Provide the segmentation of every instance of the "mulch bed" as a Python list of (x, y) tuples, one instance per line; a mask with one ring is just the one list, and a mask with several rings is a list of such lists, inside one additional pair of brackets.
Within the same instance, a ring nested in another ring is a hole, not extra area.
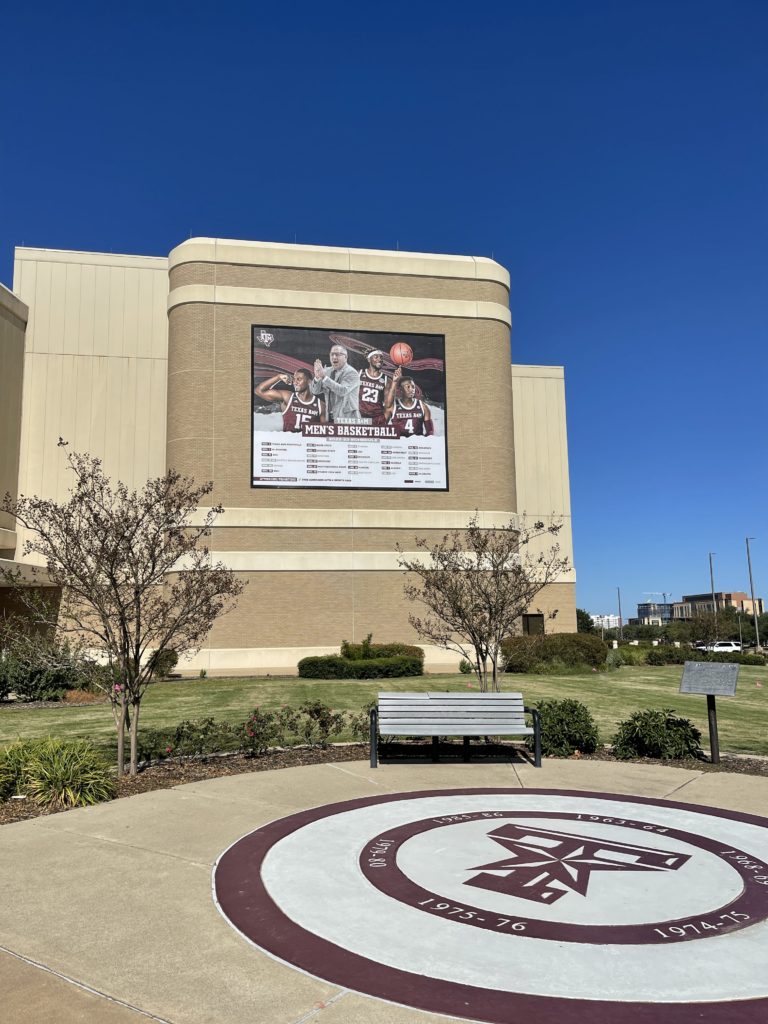
[[(144, 768), (135, 778), (125, 777), (118, 782), (118, 798), (224, 776), (333, 762), (368, 760), (368, 745), (358, 744), (343, 744), (326, 748), (302, 747), (274, 750), (259, 758), (237, 755), (212, 758), (208, 760), (171, 761)], [(718, 766), (707, 761), (691, 759), (677, 761), (639, 760), (633, 763), (658, 764), (701, 772), (721, 772), (768, 777), (768, 759), (729, 755), (723, 755)], [(0, 804), (0, 825), (55, 813), (40, 808), (30, 801), (14, 799)], [(381, 753), (392, 762), (429, 763), (430, 751), (429, 744), (391, 744)], [(472, 756), (473, 762), (509, 760), (510, 744), (474, 745)], [(461, 760), (460, 745), (441, 744), (440, 756), (452, 761)], [(573, 759), (582, 760), (616, 761), (609, 749), (603, 749), (592, 755), (574, 755)]]

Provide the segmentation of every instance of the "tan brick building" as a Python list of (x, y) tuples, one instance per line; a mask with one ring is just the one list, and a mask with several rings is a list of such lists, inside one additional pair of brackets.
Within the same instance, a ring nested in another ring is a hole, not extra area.
[[(335, 650), (342, 639), (412, 640), (395, 546), (412, 552), (415, 536), (438, 537), (448, 528), (463, 527), (476, 509), (484, 525), (507, 523), (512, 516), (559, 517), (565, 522), (560, 546), (572, 557), (563, 369), (554, 367), (510, 365), (509, 275), (497, 262), (482, 258), (195, 238), (180, 244), (165, 258), (28, 249), (16, 250), (13, 293), (0, 289), (0, 490), (62, 498), (68, 485), (57, 437), (103, 458), (108, 472), (134, 487), (172, 466), (197, 479), (214, 481), (212, 501), (226, 507), (211, 541), (219, 556), (249, 583), (236, 610), (222, 618), (189, 668), (213, 671), (290, 671), (302, 655)], [(254, 486), (253, 327), (267, 324), (273, 329), (302, 328), (354, 338), (435, 336), (444, 350), (446, 489)], [(556, 630), (575, 630), (575, 576), (572, 571), (542, 594), (533, 613), (557, 608)], [(20, 560), (24, 537), (12, 522), (0, 522), (0, 558)], [(455, 656), (428, 650), (428, 666), (453, 666)]]

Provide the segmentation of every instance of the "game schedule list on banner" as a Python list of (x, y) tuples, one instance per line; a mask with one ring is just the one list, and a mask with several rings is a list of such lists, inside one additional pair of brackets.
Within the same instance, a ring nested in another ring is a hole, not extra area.
[(252, 487), (266, 487), (437, 490), (447, 490), (445, 354), (444, 336), (276, 327), (252, 326), (253, 414)]

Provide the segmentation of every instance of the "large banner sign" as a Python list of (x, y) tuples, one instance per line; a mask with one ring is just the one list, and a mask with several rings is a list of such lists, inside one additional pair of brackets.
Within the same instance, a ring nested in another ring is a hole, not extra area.
[(252, 329), (253, 427), (252, 487), (447, 490), (445, 350), (443, 335), (402, 334), (253, 325)]

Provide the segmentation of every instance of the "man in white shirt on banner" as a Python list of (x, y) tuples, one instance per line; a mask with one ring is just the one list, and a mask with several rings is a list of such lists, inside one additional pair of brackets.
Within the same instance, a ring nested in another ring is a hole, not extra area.
[(321, 360), (317, 359), (314, 364), (314, 378), (309, 386), (312, 394), (325, 397), (329, 418), (334, 423), (360, 420), (359, 403), (360, 377), (358, 371), (348, 364), (348, 351), (343, 345), (334, 344), (330, 350), (330, 366), (323, 367)]

